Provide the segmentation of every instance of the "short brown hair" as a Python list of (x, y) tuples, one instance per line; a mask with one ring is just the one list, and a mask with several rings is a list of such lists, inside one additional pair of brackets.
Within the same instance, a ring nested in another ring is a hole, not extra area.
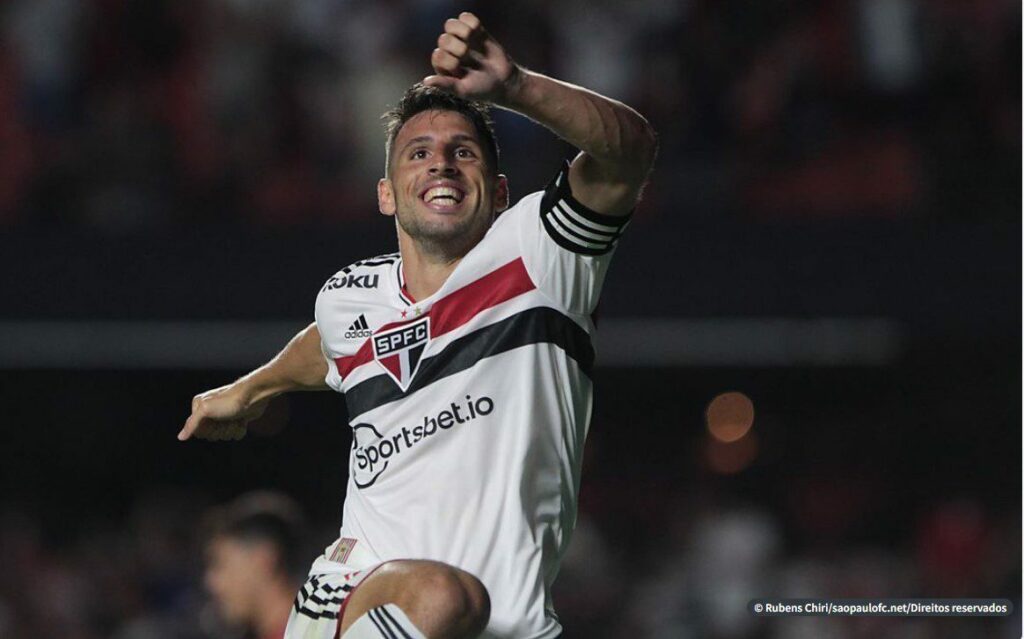
[(219, 538), (227, 538), (245, 542), (262, 542), (271, 544), (277, 550), (280, 568), (294, 577), (302, 573), (306, 564), (306, 554), (305, 523), (300, 506), (290, 497), (274, 491), (255, 491), (243, 495), (228, 503), (211, 510), (204, 519), (201, 535), (207, 543)]
[(397, 136), (403, 125), (420, 112), (432, 110), (453, 111), (466, 117), (474, 127), (480, 139), (489, 164), (498, 174), (499, 152), (489, 107), (486, 103), (465, 99), (436, 88), (417, 83), (408, 89), (396, 106), (382, 115), (386, 133), (386, 156), (385, 175), (390, 175), (390, 162)]

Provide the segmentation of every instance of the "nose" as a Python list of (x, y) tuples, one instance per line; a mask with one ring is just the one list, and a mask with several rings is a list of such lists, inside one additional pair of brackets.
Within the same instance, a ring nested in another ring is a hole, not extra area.
[(429, 172), (431, 175), (446, 176), (454, 175), (457, 171), (457, 166), (453, 158), (446, 153), (444, 154), (437, 154), (435, 162), (429, 167)]

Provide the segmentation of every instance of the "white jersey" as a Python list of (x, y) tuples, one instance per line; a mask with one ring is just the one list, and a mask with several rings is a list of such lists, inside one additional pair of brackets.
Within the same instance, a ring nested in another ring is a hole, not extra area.
[(549, 638), (561, 632), (549, 592), (575, 524), (583, 448), (591, 414), (592, 316), (615, 243), (628, 219), (598, 214), (583, 207), (570, 196), (567, 163), (546, 191), (530, 194), (499, 216), (482, 241), (463, 258), (441, 288), (427, 299), (413, 301), (405, 290), (401, 257), (395, 253), (355, 263), (328, 280), (316, 300), (316, 319), (329, 367), (326, 383), (345, 395), (354, 436), (340, 538), (314, 566), (311, 573), (330, 571), (329, 558), (357, 569), (393, 559), (432, 559), (456, 566), (477, 576), (488, 589), (493, 610), (484, 637)]

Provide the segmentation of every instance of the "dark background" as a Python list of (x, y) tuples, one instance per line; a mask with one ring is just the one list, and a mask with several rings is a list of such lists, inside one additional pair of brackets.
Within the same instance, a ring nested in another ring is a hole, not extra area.
[[(643, 204), (619, 248), (602, 297), (594, 419), (587, 449), (578, 530), (555, 590), (567, 637), (1019, 637), (1021, 534), (1020, 5), (1006, 0), (525, 2), (452, 4), (437, 1), (17, 0), (0, 5), (0, 402), (5, 440), (0, 456), (0, 636), (139, 639), (217, 636), (201, 587), (195, 523), (207, 507), (254, 488), (280, 488), (301, 501), (315, 527), (312, 549), (332, 541), (338, 527), (349, 443), (343, 399), (329, 392), (287, 397), (240, 443), (175, 442), (193, 394), (231, 380), (263, 360), (310, 320), (316, 291), (328, 276), (355, 259), (394, 250), (394, 229), (376, 214), (373, 186), (384, 160), (378, 115), (428, 70), (428, 55), (445, 18), (474, 9), (515, 58), (534, 69), (605, 92), (638, 108), (659, 130), (662, 151)], [(1018, 608), (1010, 619), (756, 619), (745, 608), (755, 596), (1010, 597)], [(511, 114), (495, 113), (505, 166), (517, 198), (542, 186), (571, 151), (548, 133)], [(717, 442), (703, 423), (707, 402), (723, 391), (745, 392), (757, 411), (752, 432), (735, 444)]]

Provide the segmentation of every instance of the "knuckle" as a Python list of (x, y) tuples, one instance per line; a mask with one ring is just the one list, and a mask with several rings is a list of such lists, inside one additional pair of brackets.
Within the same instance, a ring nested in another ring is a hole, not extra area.
[(458, 36), (466, 37), (472, 33), (472, 27), (463, 20), (459, 19), (449, 19), (445, 24), (444, 32)]

